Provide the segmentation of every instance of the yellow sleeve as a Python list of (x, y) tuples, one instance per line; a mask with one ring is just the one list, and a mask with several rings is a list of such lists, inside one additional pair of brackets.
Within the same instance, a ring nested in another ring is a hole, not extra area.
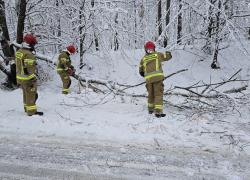
[(159, 60), (162, 61), (167, 61), (171, 59), (172, 57), (172, 56), (171, 52), (167, 51), (163, 53), (158, 53)]

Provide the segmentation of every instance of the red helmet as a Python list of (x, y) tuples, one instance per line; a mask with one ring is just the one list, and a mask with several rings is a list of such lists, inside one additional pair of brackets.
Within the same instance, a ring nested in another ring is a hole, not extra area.
[(30, 45), (34, 45), (37, 44), (37, 41), (35, 36), (31, 34), (27, 34), (23, 37), (23, 41), (28, 44)]
[(66, 47), (67, 51), (72, 54), (74, 54), (76, 51), (76, 47), (74, 45), (70, 45)]
[(156, 47), (154, 43), (150, 41), (146, 42), (144, 46), (145, 50), (150, 49), (155, 49), (155, 47)]

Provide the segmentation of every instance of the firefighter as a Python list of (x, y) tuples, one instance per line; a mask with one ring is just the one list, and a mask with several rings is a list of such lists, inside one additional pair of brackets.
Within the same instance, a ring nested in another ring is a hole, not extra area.
[(57, 67), (57, 73), (59, 74), (63, 84), (62, 92), (63, 94), (67, 94), (69, 93), (69, 89), (71, 84), (71, 81), (70, 76), (73, 76), (75, 72), (75, 70), (71, 63), (70, 55), (74, 54), (76, 51), (76, 47), (74, 45), (70, 45), (66, 47), (66, 50), (63, 50), (60, 54), (58, 58)]
[(24, 109), (28, 116), (31, 116), (36, 114), (39, 115), (43, 115), (43, 112), (38, 112), (37, 109), (36, 105), (36, 101), (38, 97), (37, 91), (36, 74), (37, 69), (36, 68), (36, 59), (33, 53), (32, 52), (36, 49), (34, 48), (37, 43), (36, 37), (34, 35), (30, 34), (26, 34), (23, 38), (23, 40), (22, 47), (17, 51), (15, 55), (16, 67), (16, 74), (17, 82), (20, 86), (23, 92), (23, 99)]
[(141, 59), (139, 67), (139, 71), (140, 75), (146, 79), (146, 87), (148, 94), (148, 110), (149, 114), (151, 114), (155, 113), (155, 116), (159, 118), (166, 116), (163, 112), (163, 101), (164, 83), (163, 85), (164, 76), (161, 63), (164, 61), (169, 61), (172, 57), (171, 53), (167, 51), (164, 53), (156, 52), (155, 49), (156, 48), (154, 43), (150, 41), (148, 41), (144, 46), (145, 51), (146, 53), (142, 59)]

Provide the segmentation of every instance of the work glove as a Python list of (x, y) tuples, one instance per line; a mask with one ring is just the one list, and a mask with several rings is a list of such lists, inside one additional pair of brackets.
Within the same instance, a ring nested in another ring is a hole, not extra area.
[(169, 60), (170, 58), (171, 60), (172, 56), (171, 52), (167, 51), (165, 51), (166, 57), (168, 57)]
[(142, 77), (144, 77), (144, 72), (142, 71), (140, 72), (139, 72)]
[(67, 71), (67, 72), (69, 76), (73, 76), (75, 73), (75, 69), (73, 68), (69, 68)]
[(165, 53), (171, 55), (171, 52), (169, 51), (165, 51)]

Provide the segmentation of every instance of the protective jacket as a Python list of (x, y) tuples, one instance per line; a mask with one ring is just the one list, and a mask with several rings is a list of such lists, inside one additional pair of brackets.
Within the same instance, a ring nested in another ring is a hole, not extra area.
[(36, 59), (35, 57), (29, 49), (21, 48), (16, 53), (16, 73), (17, 83), (19, 83), (19, 84), (23, 81), (27, 81), (29, 80), (36, 79), (36, 74), (35, 76), (36, 70)]
[(155, 52), (148, 54), (147, 54), (141, 59), (139, 69), (140, 74), (142, 74), (146, 80), (147, 83), (151, 83), (163, 80), (164, 78), (164, 76), (161, 63), (164, 61), (167, 61), (171, 59), (172, 57), (171, 53), (167, 51), (165, 53)]
[(57, 68), (57, 72), (59, 73), (63, 72), (67, 72), (68, 70), (71, 66), (71, 60), (68, 52), (64, 51), (61, 51), (63, 52), (59, 55), (58, 59)]

